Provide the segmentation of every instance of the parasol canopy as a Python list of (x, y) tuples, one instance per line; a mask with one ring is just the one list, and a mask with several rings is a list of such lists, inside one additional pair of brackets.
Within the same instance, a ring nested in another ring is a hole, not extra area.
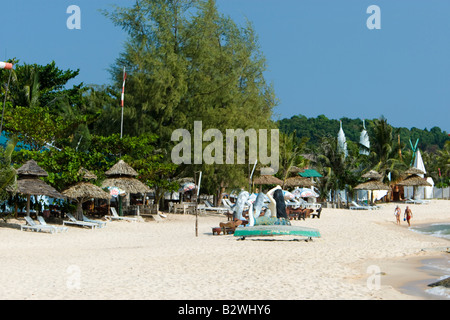
[(284, 199), (287, 200), (291, 200), (295, 199), (295, 195), (292, 193), (288, 191), (284, 190), (282, 190)]
[(303, 198), (307, 198), (314, 197), (316, 198), (320, 196), (317, 193), (311, 189), (307, 188), (296, 188), (292, 193), (296, 196), (294, 197)]
[(114, 187), (108, 187), (109, 193), (112, 196), (116, 198), (120, 195), (123, 196), (127, 193), (123, 190), (117, 187), (113, 186)]
[(191, 191), (196, 189), (197, 187), (194, 182), (190, 182), (183, 184), (181, 188), (180, 187), (179, 192), (183, 193)]

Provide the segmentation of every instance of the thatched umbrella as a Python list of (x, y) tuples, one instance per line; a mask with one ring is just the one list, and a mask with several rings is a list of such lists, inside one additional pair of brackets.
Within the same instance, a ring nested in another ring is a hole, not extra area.
[(293, 177), (287, 178), (285, 184), (284, 182), (284, 187), (310, 187), (314, 185), (315, 183), (308, 178), (304, 178), (299, 176), (297, 176)]
[(48, 196), (52, 198), (65, 198), (65, 196), (60, 193), (55, 189), (51, 186), (47, 184), (39, 178), (48, 176), (48, 173), (43, 169), (33, 160), (30, 160), (17, 170), (18, 177), (17, 182), (17, 193), (23, 194), (27, 196), (27, 216), (31, 215), (30, 214), (30, 201), (31, 195), (41, 195)]
[(372, 170), (370, 170), (370, 171), (363, 175), (362, 176), (363, 178), (372, 179), (380, 180), (382, 179), (382, 175), (376, 171)]
[[(98, 199), (103, 199), (108, 200), (111, 198), (110, 194), (105, 191), (99, 187), (89, 182), (80, 182), (75, 185), (62, 192), (62, 194), (71, 199), (75, 200), (77, 203), (77, 220), (83, 220), (82, 204), (87, 201), (93, 198)], [(87, 180), (91, 179), (95, 179), (98, 177), (96, 175), (83, 168), (79, 169), (79, 174), (83, 174), (83, 178)]]
[[(102, 188), (115, 187), (123, 190), (127, 193), (132, 194), (145, 194), (153, 191), (147, 186), (136, 178), (138, 174), (132, 167), (122, 160), (121, 160), (108, 170), (105, 174), (107, 177), (102, 184)], [(119, 212), (121, 215), (121, 205), (119, 208)], [(119, 203), (121, 202), (121, 198), (119, 196)]]
[(278, 185), (282, 185), (283, 183), (283, 181), (282, 180), (271, 175), (262, 175), (258, 177), (256, 177), (253, 181), (253, 183), (259, 185), (271, 185), (275, 184)]

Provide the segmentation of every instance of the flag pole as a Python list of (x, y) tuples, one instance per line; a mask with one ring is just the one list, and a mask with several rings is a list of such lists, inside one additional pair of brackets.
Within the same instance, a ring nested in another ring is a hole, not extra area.
[(2, 113), (1, 117), (0, 130), (0, 137), (2, 136), (3, 128), (4, 113), (6, 105), (7, 97), (9, 89), (11, 79), (14, 60), (13, 59), (13, 63), (10, 63), (0, 62), (0, 69), (9, 69), (9, 74), (7, 86), (6, 86), (4, 99)]
[(123, 122), (124, 104), (124, 92), (125, 88), (126, 74), (126, 70), (124, 66), (123, 73), (123, 83), (121, 99), (121, 131), (120, 136), (121, 140), (123, 136)]

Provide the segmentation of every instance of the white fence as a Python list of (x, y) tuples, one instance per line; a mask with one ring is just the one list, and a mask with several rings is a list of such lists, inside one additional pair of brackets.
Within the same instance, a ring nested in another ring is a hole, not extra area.
[(445, 188), (427, 187), (416, 187), (415, 191), (413, 191), (413, 187), (405, 187), (404, 190), (405, 193), (404, 196), (406, 199), (411, 198), (413, 198), (413, 193), (415, 199), (450, 199), (450, 189), (449, 187)]
[(450, 187), (446, 187), (448, 188), (433, 188), (433, 198), (438, 199), (450, 199)]

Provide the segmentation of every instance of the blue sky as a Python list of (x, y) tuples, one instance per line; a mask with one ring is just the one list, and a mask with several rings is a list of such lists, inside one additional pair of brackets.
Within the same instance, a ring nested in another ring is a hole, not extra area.
[[(217, 0), (219, 10), (242, 25), (247, 17), (252, 23), (258, 35), (262, 51), (267, 59), (266, 80), (273, 83), (280, 104), (275, 111), (275, 118), (284, 118), (299, 114), (314, 117), (323, 114), (332, 119), (338, 119), (343, 117), (373, 119), (384, 115), (392, 126), (423, 129), (437, 126), (446, 131), (450, 132), (450, 0), (369, 1), (355, 0)], [(116, 27), (98, 11), (114, 4), (125, 6), (133, 4), (134, 0), (69, 0), (14, 0), (4, 4), (0, 20), (0, 28), (3, 32), (0, 42), (0, 61), (17, 56), (22, 62), (45, 64), (54, 60), (60, 68), (81, 69), (77, 81), (89, 84), (106, 84), (111, 80), (107, 70), (122, 50), (126, 35), (121, 29)], [(73, 4), (81, 7), (81, 30), (68, 30), (65, 24), (69, 16), (66, 12), (67, 7)], [(381, 10), (381, 30), (368, 30), (366, 23), (370, 15), (365, 12), (370, 5), (378, 5)]]

